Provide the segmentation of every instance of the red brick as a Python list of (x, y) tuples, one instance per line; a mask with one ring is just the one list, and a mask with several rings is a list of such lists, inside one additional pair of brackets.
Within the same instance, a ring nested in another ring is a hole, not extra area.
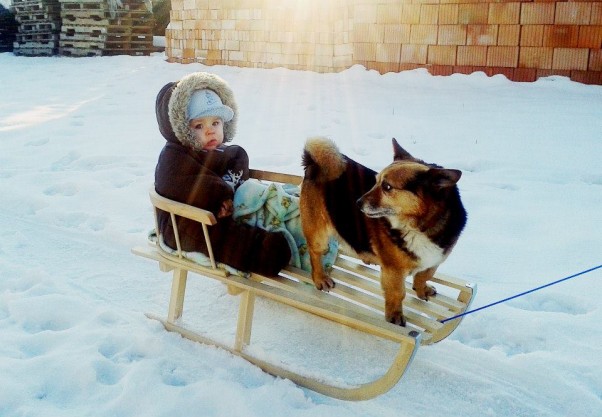
[(460, 4), (458, 12), (458, 23), (463, 24), (488, 24), (489, 3), (479, 3), (477, 4)]
[(498, 34), (497, 45), (504, 46), (515, 46), (519, 45), (520, 31), (520, 25), (499, 25)]
[(527, 24), (553, 24), (555, 15), (555, 3), (521, 3), (521, 16), (520, 23), (524, 25)]
[(586, 25), (590, 23), (591, 9), (591, 3), (587, 2), (556, 2), (555, 23), (558, 24), (581, 25)]
[(487, 63), (487, 46), (459, 46), (458, 48), (456, 61), (459, 66), (485, 66)]
[(486, 67), (485, 69), (485, 73), (489, 76), (499, 75), (503, 75), (510, 80), (513, 80), (514, 68), (500, 67)]
[(508, 2), (506, 3), (490, 3), (489, 5), (488, 24), (519, 24), (520, 6), (521, 4), (518, 2)]
[(454, 71), (455, 73), (466, 74), (471, 74), (475, 72), (484, 72), (484, 67), (478, 66), (454, 66)]
[(421, 4), (420, 23), (423, 24), (438, 24), (438, 18), (439, 6), (432, 4)]
[(437, 44), (437, 33), (438, 25), (411, 25), (410, 42), (412, 44), (428, 44), (433, 45)]
[(408, 43), (410, 38), (410, 31), (411, 25), (407, 24), (401, 24), (397, 25), (384, 25), (384, 43), (397, 43), (399, 44)]
[(591, 71), (602, 71), (602, 50), (598, 49), (599, 50), (592, 50), (590, 51), (590, 55), (588, 69)]
[(353, 55), (355, 59), (369, 61), (376, 61), (376, 44), (368, 43), (353, 43)]
[(537, 78), (537, 70), (533, 68), (534, 69), (528, 68), (515, 68), (513, 74), (513, 81), (520, 82), (534, 82)]
[(581, 26), (579, 32), (578, 45), (576, 46), (581, 47), (598, 49), (602, 48), (602, 26)]
[(450, 65), (433, 65), (428, 68), (428, 69), (431, 75), (436, 76), (448, 76), (453, 74), (454, 72), (454, 67)]
[(381, 74), (392, 72), (399, 72), (399, 63), (378, 62), (370, 61), (366, 61), (364, 65), (367, 69), (371, 70), (372, 69), (377, 71)]
[(400, 63), (421, 64), (426, 64), (427, 54), (427, 45), (403, 44), (401, 52)]
[(555, 48), (552, 65), (552, 69), (567, 70), (587, 70), (589, 50), (584, 48)]
[(602, 84), (602, 77), (601, 72), (586, 71), (571, 71), (571, 77), (570, 75), (571, 80), (582, 83), (587, 84), (593, 84), (598, 85)]
[(439, 11), (438, 22), (440, 25), (447, 24), (458, 24), (458, 4), (440, 4)]
[(556, 47), (576, 47), (578, 43), (578, 39), (579, 27), (572, 25), (547, 25), (544, 27), (543, 46)]
[(466, 25), (438, 25), (438, 45), (466, 45), (466, 36), (467, 30)]
[(376, 13), (376, 24), (396, 24), (400, 22), (400, 17), (402, 13), (402, 9), (401, 5), (378, 5)]
[(593, 5), (592, 3), (592, 8), (590, 20), (590, 24), (595, 25), (602, 25), (602, 3), (594, 3)]
[(456, 46), (450, 45), (429, 45), (428, 47), (427, 64), (450, 65), (456, 65)]
[(527, 68), (552, 69), (553, 49), (554, 48), (535, 47), (521, 47), (519, 54), (519, 58), (518, 67), (523, 68)]
[(497, 42), (497, 35), (498, 25), (467, 25), (467, 45), (495, 45)]
[(420, 23), (420, 18), (421, 4), (402, 4), (402, 10), (400, 23), (416, 24)]
[(525, 25), (521, 27), (520, 42), (520, 46), (543, 46), (543, 41), (544, 25)]
[(399, 66), (399, 70), (400, 72), (403, 71), (413, 70), (419, 68), (424, 68), (425, 66), (426, 65), (407, 63), (400, 63)]
[(547, 77), (557, 75), (569, 77), (570, 77), (571, 70), (561, 70), (543, 69), (539, 69), (538, 68), (537, 73), (538, 78), (545, 77)]
[(519, 46), (489, 46), (487, 53), (487, 65), (493, 67), (516, 67), (518, 62), (518, 56)]
[(376, 44), (376, 61), (386, 63), (399, 63), (401, 46), (400, 44)]

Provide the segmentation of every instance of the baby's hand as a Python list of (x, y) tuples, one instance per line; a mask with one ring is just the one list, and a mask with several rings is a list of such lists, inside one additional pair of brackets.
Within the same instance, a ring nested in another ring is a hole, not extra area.
[(228, 217), (232, 215), (233, 213), (233, 201), (232, 199), (228, 199), (223, 202), (219, 212), (218, 213), (218, 218)]

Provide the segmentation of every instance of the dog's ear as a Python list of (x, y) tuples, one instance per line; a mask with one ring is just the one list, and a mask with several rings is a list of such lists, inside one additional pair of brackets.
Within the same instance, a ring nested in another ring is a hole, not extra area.
[(452, 187), (458, 182), (462, 174), (460, 170), (453, 169), (435, 168), (431, 168), (428, 172), (429, 178), (431, 183), (435, 188), (440, 189)]
[(392, 140), (394, 155), (393, 161), (401, 160), (411, 160), (415, 159), (415, 158), (399, 145), (395, 138), (393, 138)]

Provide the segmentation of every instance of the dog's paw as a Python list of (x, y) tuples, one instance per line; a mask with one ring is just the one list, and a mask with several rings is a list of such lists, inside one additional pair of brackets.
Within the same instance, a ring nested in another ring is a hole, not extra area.
[(319, 279), (314, 279), (314, 283), (317, 289), (319, 290), (328, 292), (331, 289), (335, 287), (335, 283), (331, 278), (327, 276), (324, 276)]
[(388, 322), (404, 327), (406, 326), (406, 320), (402, 312), (395, 312), (392, 314), (387, 316), (386, 318)]
[(438, 293), (435, 287), (430, 285), (425, 285), (424, 288), (420, 289), (413, 288), (419, 298), (423, 300), (428, 301), (429, 297), (434, 296)]

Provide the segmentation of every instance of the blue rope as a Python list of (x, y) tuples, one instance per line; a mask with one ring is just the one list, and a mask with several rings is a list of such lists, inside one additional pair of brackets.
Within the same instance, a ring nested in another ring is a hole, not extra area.
[(562, 282), (588, 273), (600, 268), (602, 268), (602, 264), (558, 280), (541, 286), (521, 293), (486, 305), (473, 310), (467, 311), (463, 313), (457, 315), (440, 321), (441, 323), (445, 323), (452, 320), (489, 308), (494, 306), (514, 299), (534, 292), (545, 288)]

